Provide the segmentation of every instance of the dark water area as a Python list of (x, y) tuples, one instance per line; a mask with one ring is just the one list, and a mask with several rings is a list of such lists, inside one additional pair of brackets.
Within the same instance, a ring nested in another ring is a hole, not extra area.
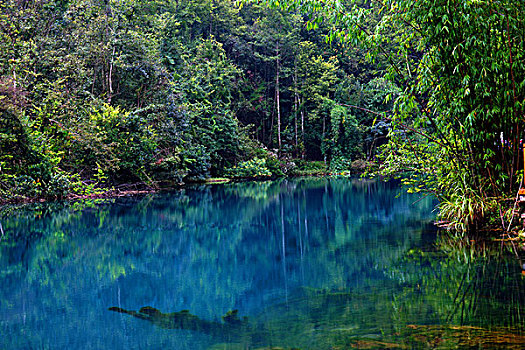
[(284, 349), (497, 348), (525, 348), (524, 320), (525, 286), (519, 264), (512, 256), (474, 253), (437, 233), (433, 225), (435, 200), (403, 193), (396, 184), (365, 180), (311, 178), (291, 180), (202, 186), (137, 198), (120, 198), (98, 203), (63, 203), (15, 211), (0, 218), (3, 232), (0, 242), (0, 349)]

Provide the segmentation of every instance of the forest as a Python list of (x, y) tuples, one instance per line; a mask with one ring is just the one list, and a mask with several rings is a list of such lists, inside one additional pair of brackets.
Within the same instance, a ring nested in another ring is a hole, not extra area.
[(514, 211), (507, 198), (514, 196), (523, 183), (522, 124), (525, 118), (525, 2), (517, 0), (486, 1), (480, 0), (312, 0), (306, 1), (150, 0), (5, 0), (0, 5), (0, 197), (3, 202), (28, 199), (55, 199), (88, 196), (132, 184), (156, 188), (215, 177), (260, 178), (308, 174), (312, 172), (351, 173), (366, 169), (369, 175), (401, 177), (409, 192), (425, 192), (439, 199), (439, 217), (460, 231), (487, 225), (506, 225)]

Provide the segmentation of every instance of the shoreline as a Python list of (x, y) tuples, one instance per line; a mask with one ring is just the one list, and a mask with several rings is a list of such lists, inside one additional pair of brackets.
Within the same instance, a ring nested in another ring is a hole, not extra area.
[[(0, 218), (4, 210), (9, 212), (23, 209), (26, 205), (49, 204), (64, 202), (78, 203), (101, 200), (101, 201), (127, 197), (139, 196), (143, 195), (187, 189), (192, 186), (234, 183), (275, 181), (279, 179), (308, 178), (331, 177), (343, 176), (349, 178), (359, 178), (365, 180), (370, 180), (373, 178), (363, 178), (359, 176), (364, 173), (356, 171), (351, 175), (348, 173), (339, 173), (321, 172), (305, 174), (295, 174), (286, 176), (252, 177), (235, 178), (219, 177), (211, 177), (204, 180), (190, 180), (185, 182), (157, 184), (154, 186), (143, 183), (120, 184), (115, 187), (97, 188), (96, 193), (82, 195), (73, 193), (61, 198), (19, 198), (8, 200), (0, 199)], [(470, 233), (472, 238), (477, 238), (470, 243), (480, 240), (485, 241), (481, 237), (490, 232), (498, 235), (490, 239), (503, 243), (503, 241), (521, 241), (525, 240), (525, 234), (514, 229), (507, 232), (497, 225), (483, 227), (476, 231)], [(447, 232), (460, 232), (450, 226), (450, 222), (437, 219), (432, 224), (439, 230)], [(374, 175), (373, 179), (379, 179), (383, 177)], [(467, 238), (469, 233), (465, 232)]]
[(48, 203), (58, 201), (78, 201), (96, 199), (106, 199), (126, 197), (140, 195), (183, 189), (193, 185), (207, 185), (231, 183), (253, 181), (257, 182), (288, 178), (310, 177), (343, 176), (354, 177), (362, 174), (357, 172), (352, 175), (343, 175), (338, 173), (320, 172), (319, 173), (301, 174), (277, 177), (273, 176), (269, 177), (248, 177), (238, 178), (216, 177), (211, 177), (204, 180), (192, 180), (185, 182), (173, 184), (152, 186), (144, 183), (125, 184), (127, 183), (120, 184), (115, 187), (103, 187), (97, 188), (97, 193), (87, 194), (77, 194), (71, 193), (64, 197), (47, 198), (43, 197), (36, 197), (28, 198), (20, 197), (12, 199), (6, 199), (0, 198), (0, 208), (11, 205), (21, 205), (39, 203)]

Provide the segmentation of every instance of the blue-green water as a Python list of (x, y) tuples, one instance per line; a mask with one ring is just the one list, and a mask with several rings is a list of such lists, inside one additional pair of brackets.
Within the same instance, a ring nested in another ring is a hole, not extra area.
[[(117, 199), (94, 205), (76, 203), (45, 205), (4, 215), (0, 220), (3, 232), (0, 245), (0, 349), (255, 349), (272, 347), (310, 349), (380, 348), (454, 348), (487, 347), (520, 348), (523, 344), (525, 288), (517, 261), (488, 255), (475, 258), (472, 250), (454, 246), (445, 239), (439, 239), (432, 225), (434, 200), (401, 193), (394, 184), (351, 179), (300, 179), (275, 182), (246, 183), (204, 186), (136, 198)], [(156, 314), (143, 312), (133, 315), (111, 311), (111, 307), (137, 311), (146, 305), (161, 310)], [(220, 318), (231, 310), (238, 310), (238, 317)]]

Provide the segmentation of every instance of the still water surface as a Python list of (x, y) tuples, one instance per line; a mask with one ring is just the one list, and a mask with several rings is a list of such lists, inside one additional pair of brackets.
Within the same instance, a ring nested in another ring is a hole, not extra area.
[(432, 225), (434, 200), (401, 193), (395, 184), (353, 179), (298, 179), (281, 181), (203, 186), (137, 198), (117, 199), (94, 205), (76, 203), (47, 205), (6, 215), (0, 220), (4, 233), (0, 242), (0, 349), (268, 349), (272, 347), (289, 349), (404, 348), (521, 348), (525, 346), (524, 323), (525, 286), (516, 260), (490, 256), (474, 258), (469, 249), (455, 248), (439, 237)]

